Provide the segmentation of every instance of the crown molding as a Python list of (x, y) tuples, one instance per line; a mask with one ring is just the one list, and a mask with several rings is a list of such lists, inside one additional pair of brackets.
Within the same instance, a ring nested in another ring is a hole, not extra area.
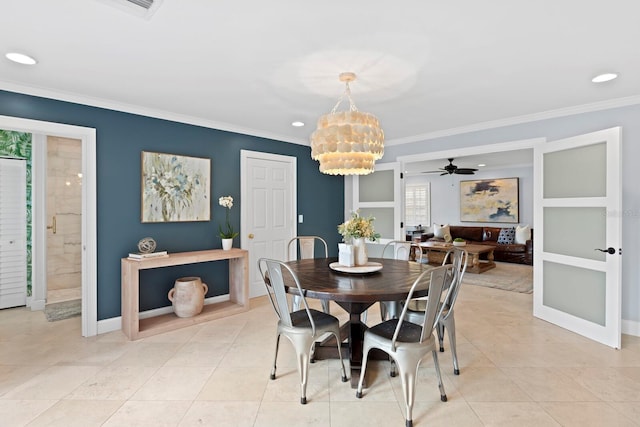
[[(240, 126), (224, 122), (213, 121), (191, 116), (124, 103), (99, 98), (13, 83), (5, 81), (0, 81), (0, 90), (13, 92), (42, 97), (144, 116), (199, 126), (212, 129), (225, 131), (306, 146), (310, 145), (307, 139), (294, 138), (290, 136), (267, 132), (257, 129)], [(436, 131), (403, 138), (392, 139), (385, 141), (385, 146), (393, 146), (484, 130), (537, 121), (640, 104), (640, 95), (626, 97), (525, 115), (490, 121), (464, 126)]]
[(308, 141), (292, 138), (290, 136), (267, 132), (260, 130), (235, 125), (227, 123), (208, 120), (196, 117), (143, 107), (131, 104), (121, 103), (99, 98), (92, 97), (47, 89), (36, 87), (17, 84), (5, 81), (0, 81), (0, 90), (41, 97), (106, 109), (160, 119), (181, 123), (194, 125), (212, 129), (219, 130), (301, 145), (309, 145)]
[(640, 95), (614, 99), (553, 110), (531, 114), (496, 120), (483, 122), (475, 124), (431, 132), (404, 138), (393, 139), (385, 142), (387, 146), (399, 145), (461, 134), (525, 123), (574, 115), (633, 105), (640, 104)]

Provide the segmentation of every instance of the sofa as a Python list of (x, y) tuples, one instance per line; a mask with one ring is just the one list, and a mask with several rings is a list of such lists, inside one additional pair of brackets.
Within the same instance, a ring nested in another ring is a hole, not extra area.
[[(533, 265), (533, 231), (531, 228), (529, 239), (524, 243), (500, 243), (498, 242), (502, 228), (515, 230), (514, 226), (497, 227), (479, 226), (458, 226), (450, 225), (449, 232), (451, 239), (461, 238), (470, 244), (475, 244), (490, 245), (494, 247), (494, 260), (497, 261)], [(429, 241), (444, 242), (445, 238), (437, 237), (432, 233), (420, 236), (422, 241)]]

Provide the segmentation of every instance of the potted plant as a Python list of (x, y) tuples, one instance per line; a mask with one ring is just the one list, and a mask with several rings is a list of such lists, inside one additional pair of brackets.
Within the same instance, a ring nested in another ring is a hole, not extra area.
[(227, 250), (231, 249), (233, 240), (239, 233), (234, 231), (232, 226), (230, 222), (229, 215), (230, 210), (233, 206), (233, 200), (232, 196), (224, 196), (219, 198), (219, 205), (227, 209), (226, 214), (225, 228), (223, 229), (222, 225), (219, 225), (219, 235), (222, 240), (223, 249)]
[(453, 241), (453, 245), (456, 246), (464, 246), (466, 245), (466, 241), (464, 239), (460, 238), (455, 238)]

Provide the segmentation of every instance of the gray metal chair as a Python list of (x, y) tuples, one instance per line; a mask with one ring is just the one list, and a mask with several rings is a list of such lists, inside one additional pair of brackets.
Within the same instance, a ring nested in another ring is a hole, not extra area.
[[(415, 246), (410, 241), (404, 241), (394, 240), (387, 243), (383, 248), (381, 255), (382, 258), (389, 257), (393, 259), (410, 261), (411, 253)], [(400, 311), (400, 301), (380, 301), (380, 310), (381, 320), (384, 321), (390, 318), (397, 318), (398, 314)], [(367, 311), (365, 311), (362, 316), (362, 322), (366, 324), (367, 318)], [(422, 262), (422, 251), (419, 250), (417, 262)], [(392, 249), (392, 252), (391, 252), (387, 249)]]
[[(340, 326), (337, 317), (309, 308), (297, 277), (285, 263), (276, 260), (261, 258), (258, 262), (258, 268), (263, 278), (268, 295), (275, 312), (278, 317), (276, 346), (274, 361), (270, 376), (273, 381), (276, 377), (276, 365), (280, 339), (283, 334), (293, 345), (297, 355), (298, 371), (300, 375), (301, 391), (301, 404), (307, 404), (306, 391), (311, 352), (317, 338), (327, 333), (333, 334), (337, 342), (338, 355), (341, 363), (342, 373), (342, 381), (346, 383), (347, 379), (345, 368), (341, 354)], [(285, 286), (285, 276), (289, 276), (288, 285), (293, 281), (299, 292), (304, 308), (300, 310), (290, 311)]]
[[(365, 377), (368, 356), (371, 349), (378, 349), (387, 353), (396, 362), (402, 381), (403, 393), (406, 406), (406, 427), (413, 426), (412, 411), (414, 400), (416, 375), (422, 358), (428, 353), (432, 353), (442, 402), (447, 400), (443, 384), (438, 361), (437, 344), (433, 331), (442, 313), (444, 302), (448, 296), (446, 284), (451, 275), (451, 266), (439, 266), (425, 271), (416, 279), (411, 288), (399, 319), (391, 319), (381, 323), (365, 331), (363, 349), (363, 360), (360, 378), (356, 394), (358, 398), (362, 398), (363, 381)], [(409, 303), (417, 286), (425, 284), (429, 282), (429, 298), (427, 302), (426, 311), (419, 325), (405, 319)]]
[[(318, 236), (296, 236), (289, 241), (287, 247), (287, 261), (294, 259), (310, 259), (315, 258), (315, 251), (316, 243), (319, 242), (324, 248), (324, 257), (328, 259), (328, 247), (326, 241), (322, 238)], [(300, 296), (293, 296), (292, 301), (292, 308), (296, 310), (300, 308)], [(330, 305), (328, 300), (322, 300), (321, 302), (324, 313), (330, 313)], [(294, 245), (297, 241), (298, 245)]]
[[(394, 240), (387, 243), (383, 248), (381, 257), (384, 258), (390, 255), (388, 254), (392, 249), (390, 257), (392, 259), (409, 261), (410, 259), (412, 247), (412, 243), (407, 241), (400, 241)], [(380, 313), (382, 322), (391, 318), (397, 318), (400, 311), (400, 301), (380, 301)]]
[[(454, 371), (455, 376), (460, 373), (457, 355), (456, 344), (454, 306), (460, 289), (463, 277), (467, 267), (468, 255), (467, 251), (461, 248), (454, 248), (447, 252), (443, 261), (443, 265), (446, 265), (451, 257), (452, 272), (451, 289), (443, 308), (443, 313), (438, 322), (437, 329), (437, 333), (439, 341), (440, 352), (444, 352), (444, 331), (447, 330), (451, 348)], [(410, 302), (407, 314), (407, 320), (415, 323), (420, 321), (424, 314), (426, 304), (424, 300), (417, 299)]]

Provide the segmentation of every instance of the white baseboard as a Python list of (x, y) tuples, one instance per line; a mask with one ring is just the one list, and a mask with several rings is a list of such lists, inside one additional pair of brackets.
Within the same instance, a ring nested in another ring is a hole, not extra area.
[(27, 302), (27, 306), (33, 311), (40, 311), (45, 309), (46, 302), (47, 301), (43, 299), (41, 300), (30, 299), (28, 298)]
[[(97, 334), (101, 334), (116, 331), (122, 329), (122, 320), (121, 316), (98, 321), (97, 330)], [(173, 306), (168, 306), (141, 312), (139, 314), (139, 320), (173, 312)], [(205, 298), (204, 304), (207, 305), (220, 302), (229, 301), (230, 299), (229, 294)]]
[(109, 333), (114, 331), (121, 330), (122, 328), (121, 316), (116, 317), (102, 320), (97, 322), (97, 334)]
[(622, 319), (622, 333), (625, 334), (635, 336), (640, 336), (640, 322), (638, 321), (626, 320)]

